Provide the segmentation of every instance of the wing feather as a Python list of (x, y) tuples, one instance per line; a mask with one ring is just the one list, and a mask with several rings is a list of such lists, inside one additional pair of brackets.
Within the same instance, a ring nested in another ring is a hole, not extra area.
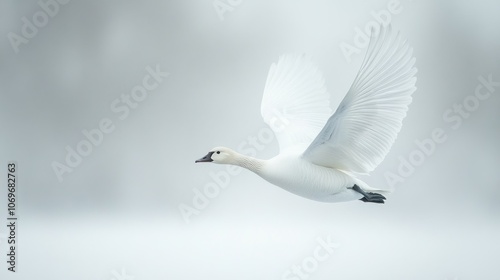
[(262, 101), (261, 109), (261, 113), (264, 120), (271, 128), (277, 137), (281, 152), (291, 147), (304, 144), (307, 147), (313, 140), (325, 124), (332, 112), (329, 103), (329, 95), (326, 90), (324, 79), (322, 74), (306, 55), (287, 54), (280, 57), (278, 62), (271, 65), (267, 78)]
[(411, 95), (416, 89), (415, 85), (416, 81), (415, 75), (418, 70), (414, 67), (415, 61), (412, 49), (401, 37), (398, 32), (395, 36), (390, 27), (380, 29), (378, 36), (372, 36), (364, 61), (350, 89), (334, 114), (330, 117), (325, 126), (303, 154), (304, 158), (316, 164), (356, 173), (367, 173), (373, 170), (386, 156), (395, 140), (402, 126), (402, 121), (405, 117), (412, 99)]

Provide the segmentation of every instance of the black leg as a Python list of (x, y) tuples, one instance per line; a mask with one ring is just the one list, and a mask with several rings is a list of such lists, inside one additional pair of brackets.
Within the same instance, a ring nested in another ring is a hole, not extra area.
[(364, 197), (360, 199), (360, 200), (364, 202), (381, 203), (383, 204), (385, 199), (387, 199), (382, 195), (377, 193), (367, 192), (366, 192), (356, 185), (355, 185), (351, 188), (355, 191), (363, 195)]

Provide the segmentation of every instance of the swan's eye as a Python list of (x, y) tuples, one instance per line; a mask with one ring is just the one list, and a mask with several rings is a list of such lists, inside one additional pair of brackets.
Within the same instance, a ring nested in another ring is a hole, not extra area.
[(220, 151), (215, 152), (218, 154), (220, 154)]

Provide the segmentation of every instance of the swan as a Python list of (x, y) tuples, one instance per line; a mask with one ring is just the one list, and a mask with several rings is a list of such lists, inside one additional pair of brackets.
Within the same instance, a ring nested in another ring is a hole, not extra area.
[[(271, 65), (264, 90), (261, 106), (261, 113), (264, 120), (272, 129), (278, 141), (280, 151), (278, 155), (268, 160), (259, 159), (247, 156), (225, 147), (216, 147), (210, 150), (207, 155), (195, 161), (235, 165), (248, 169), (269, 182), (299, 196), (322, 202), (339, 202), (357, 200), (375, 203), (384, 203), (385, 196), (390, 190), (372, 187), (358, 178), (358, 175), (365, 175), (374, 170), (386, 156), (400, 131), (415, 89), (416, 77), (415, 59), (412, 54), (413, 50), (397, 31), (395, 35), (390, 25), (381, 27), (377, 35), (373, 30), (364, 60), (349, 90), (334, 113), (330, 110), (329, 99), (322, 74), (307, 56), (294, 54), (282, 55), (277, 62)], [(277, 125), (277, 113), (286, 118)]]

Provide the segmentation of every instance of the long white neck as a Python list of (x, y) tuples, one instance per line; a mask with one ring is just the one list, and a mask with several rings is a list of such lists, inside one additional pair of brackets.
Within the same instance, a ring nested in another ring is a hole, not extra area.
[(261, 171), (265, 161), (237, 153), (236, 152), (234, 158), (231, 163), (231, 164), (239, 166), (247, 169), (259, 175)]

